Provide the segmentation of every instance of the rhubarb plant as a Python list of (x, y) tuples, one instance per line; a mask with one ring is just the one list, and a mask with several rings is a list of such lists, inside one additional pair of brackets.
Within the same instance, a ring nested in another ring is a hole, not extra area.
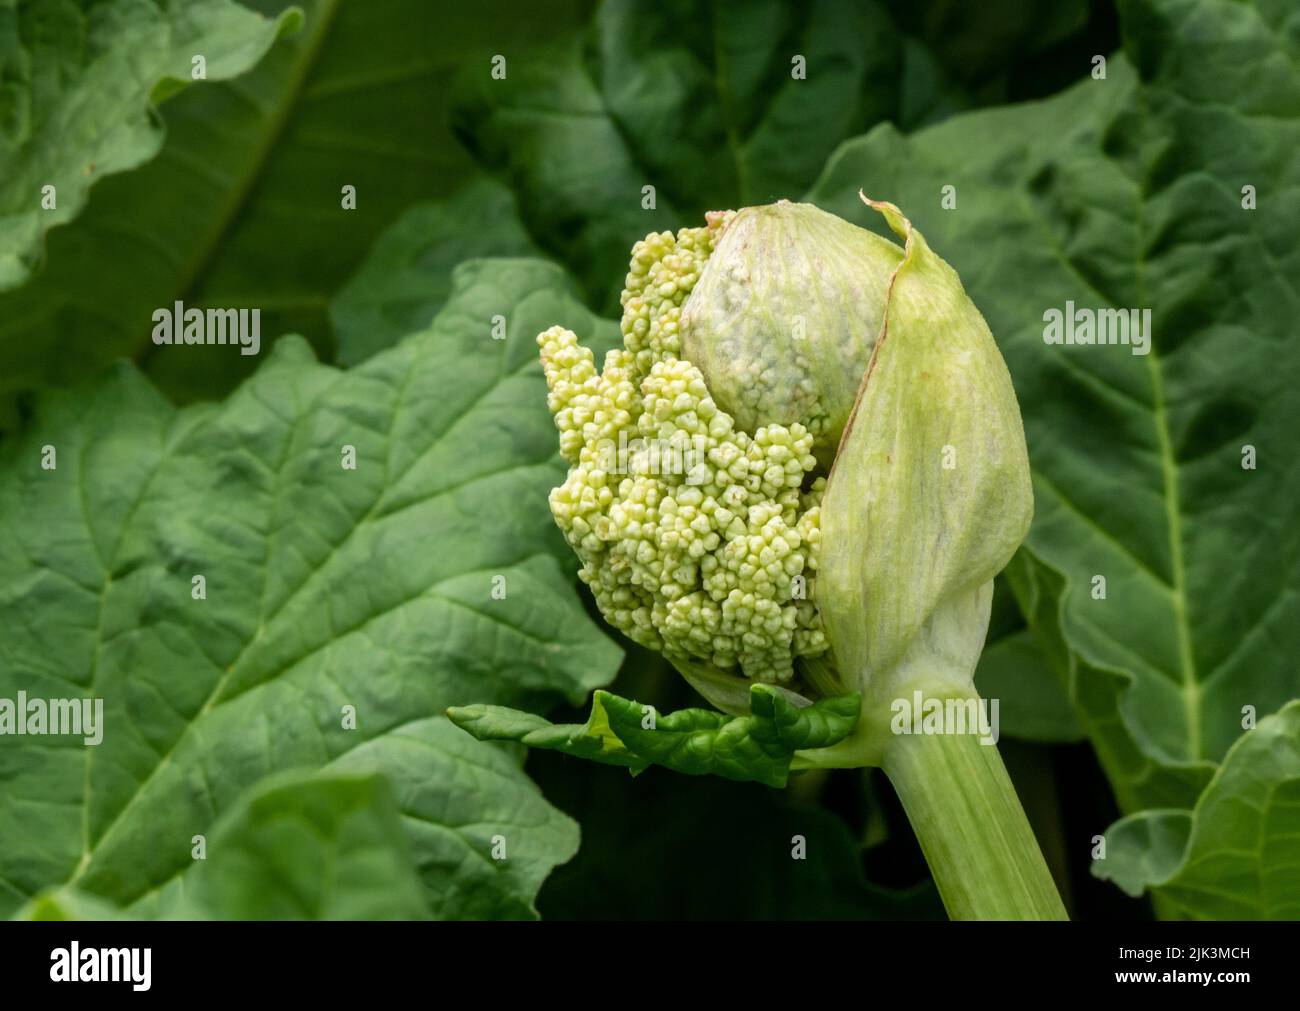
[(548, 327), (538, 338), (568, 477), (550, 496), (551, 511), (582, 564), (579, 572), (606, 620), (634, 641), (663, 653), (718, 712), (688, 710), (665, 716), (616, 696), (598, 695), (587, 724), (565, 728), (494, 708), (454, 707), (451, 718), (478, 738), (517, 740), (639, 770), (649, 764), (784, 785), (790, 770), (882, 766), (904, 802), (949, 913), (957, 918), (1059, 918), (1065, 912), (1003, 765), (977, 726), (926, 725), (919, 734), (901, 712), (915, 698), (927, 710), (979, 710), (973, 677), (991, 613), (992, 581), (1025, 536), (1032, 510), (1028, 461), (1015, 394), (992, 336), (953, 272), (895, 206), (863, 199), (896, 231), (901, 247), (810, 205), (784, 203), (710, 215), (705, 226), (651, 235), (633, 247), (622, 303), (623, 348), (610, 351), (598, 372), (592, 354), (567, 327)]

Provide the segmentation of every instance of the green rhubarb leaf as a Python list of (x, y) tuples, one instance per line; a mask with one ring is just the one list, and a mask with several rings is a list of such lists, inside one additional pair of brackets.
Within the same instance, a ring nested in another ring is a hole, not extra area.
[[(811, 200), (853, 221), (874, 225), (856, 196), (859, 187), (907, 208), (934, 248), (953, 265), (999, 341), (1020, 399), (1034, 474), (1035, 519), (1013, 583), (1126, 812), (1148, 808), (1190, 809), (1241, 731), (1243, 706), (1268, 715), (1300, 693), (1300, 525), (1276, 517), (1300, 497), (1300, 470), (1293, 465), (1295, 419), (1300, 416), (1300, 255), (1291, 224), (1300, 209), (1300, 11), (1289, 5), (1206, 0), (1130, 0), (1121, 5), (1125, 51), (1109, 58), (1104, 79), (1090, 77), (1053, 99), (967, 115), (905, 137), (888, 125), (842, 147), (812, 191)], [(1075, 308), (1151, 310), (1149, 354), (1135, 354), (1133, 345), (1067, 346), (1045, 343), (1045, 313)]]
[[(178, 916), (196, 907), (202, 915), (223, 919), (520, 919), (535, 917), (530, 900), (554, 865), (571, 858), (578, 850), (578, 825), (550, 806), (505, 750), (480, 746), (439, 717), (412, 723), (350, 751), (318, 773), (287, 773), (259, 784), (214, 827), (205, 862), (162, 894), (153, 895), (130, 911), (138, 915)], [(490, 797), (488, 805), (473, 798)]]
[(260, 60), (278, 37), (296, 31), (302, 22), (301, 11), (292, 7), (271, 20), (231, 0), (183, 0), (161, 5), (151, 0), (115, 0), (89, 5), (62, 0), (6, 0), (0, 4), (0, 198), (0, 292), (24, 283), (40, 261), (45, 233), (74, 219), (85, 205), (90, 188), (103, 177), (133, 169), (158, 155), (165, 133), (155, 105), (194, 81), (195, 59), (201, 56), (203, 80), (218, 81), (241, 75)]
[(1174, 878), (1182, 864), (1193, 822), (1191, 812), (1184, 810), (1151, 808), (1127, 817), (1110, 826), (1105, 835), (1106, 855), (1094, 857), (1092, 874), (1101, 880), (1109, 880), (1132, 897), (1140, 897), (1152, 884), (1162, 884)]
[[(151, 342), (152, 312), (180, 300), (188, 307), (260, 308), (263, 346), (283, 333), (305, 335), (323, 360), (334, 356), (329, 300), (358, 268), (375, 239), (411, 204), (446, 196), (479, 171), (447, 126), (448, 81), (463, 64), (489, 68), (493, 52), (519, 56), (578, 21), (581, 3), (569, 0), (521, 11), (515, 0), (488, 0), (472, 5), (429, 4), (426, 0), (300, 0), (304, 29), (278, 41), (256, 68), (235, 80), (188, 88), (158, 109), (167, 137), (158, 156), (133, 172), (112, 176), (93, 188), (85, 211), (70, 225), (50, 232), (44, 269), (23, 288), (0, 295), (0, 395), (34, 387), (75, 382), (122, 356), (133, 356), (168, 396), (182, 401), (222, 396), (253, 371), (259, 360), (222, 346), (155, 347)], [(286, 8), (288, 0), (245, 0), (270, 18)], [(109, 56), (118, 61), (154, 57), (119, 46)], [(186, 8), (186, 4), (133, 0), (134, 7)], [(355, 208), (345, 207), (344, 186), (355, 187)], [(514, 254), (518, 248), (498, 248), (493, 255)]]
[[(1049, 654), (1040, 641), (1027, 626), (1006, 573), (997, 578), (986, 642), (975, 672), (975, 685), (983, 699), (997, 701), (1001, 733), (1011, 737), (1040, 742), (1072, 742), (1084, 739), (1084, 734), (1064, 686), (1055, 674)], [(1012, 570), (1018, 562), (1013, 558)]]
[[(1032, 68), (1036, 75), (1050, 78), (1059, 75), (1060, 87), (1073, 82), (1079, 74), (1049, 63), (1060, 62), (1059, 52), (1051, 51), (1086, 26), (1089, 19), (1088, 0), (1053, 0), (1047, 3), (1026, 3), (1022, 0), (986, 0), (977, 7), (944, 0), (922, 4), (912, 0), (883, 0), (884, 5), (896, 20), (900, 31), (916, 38), (960, 84), (979, 93), (982, 99), (996, 95), (998, 101), (1008, 101), (1008, 77), (1023, 88), (1026, 71)], [(1020, 54), (1020, 59), (1009, 58), (1011, 53)], [(907, 122), (898, 125), (907, 130)]]
[(1105, 858), (1093, 861), (1093, 874), (1111, 880), (1133, 896), (1149, 890), (1176, 913), (1193, 918), (1243, 920), (1295, 920), (1300, 918), (1300, 865), (1296, 860), (1296, 840), (1300, 838), (1300, 704), (1297, 700), (1261, 722), (1237, 740), (1192, 811), (1147, 810), (1122, 819), (1107, 831)]
[(1083, 738), (1082, 730), (1062, 684), (1048, 665), (1043, 651), (1029, 630), (1023, 627), (986, 645), (976, 671), (975, 684), (982, 698), (991, 702), (996, 700), (1001, 733), (1025, 740), (1050, 743), (1079, 741)]
[[(460, 75), (452, 109), (457, 135), (478, 162), (512, 186), (533, 240), (575, 273), (595, 304), (614, 313), (631, 244), (651, 231), (698, 225), (705, 212), (794, 198), (812, 183), (837, 145), (879, 122), (892, 121), (908, 129), (975, 103), (998, 98), (1006, 68), (1079, 29), (1086, 13), (1080, 0), (1052, 4), (1053, 13), (1025, 17), (1022, 8), (981, 11), (979, 18), (952, 16), (949, 2), (907, 3), (927, 42), (908, 37), (882, 2), (752, 0), (742, 4), (724, 2), (603, 0), (586, 31), (569, 33), (551, 44), (507, 59), (505, 77), (490, 75), (488, 64), (467, 66)], [(959, 72), (970, 80), (958, 86), (952, 78)]]
[(743, 6), (711, 3), (702, 18), (699, 7), (679, 0), (651, 5), (617, 1), (601, 3), (588, 34), (575, 34), (508, 66), (505, 79), (492, 78), (485, 68), (469, 67), (461, 74), (454, 109), (457, 134), (479, 162), (504, 178), (517, 193), (528, 230), (547, 251), (572, 269), (599, 305), (613, 311), (625, 271), (628, 248), (648, 232), (698, 223), (706, 210), (768, 202), (797, 192), (813, 180), (835, 145), (898, 109), (904, 55), (884, 10), (823, 0), (800, 7), (771, 1)]
[(187, 898), (197, 913), (213, 919), (326, 920), (428, 919), (428, 904), (417, 873), (392, 787), (382, 775), (290, 772), (264, 780), (224, 814), (205, 843), (205, 857), (197, 863)]
[(507, 740), (632, 769), (634, 774), (653, 764), (691, 775), (716, 775), (735, 780), (752, 780), (776, 787), (785, 786), (796, 751), (827, 747), (844, 739), (857, 723), (860, 698), (856, 695), (839, 696), (799, 706), (778, 688), (757, 683), (750, 688), (751, 714), (735, 716), (695, 707), (660, 716), (652, 707), (602, 691), (594, 693), (591, 714), (586, 724), (555, 725), (537, 716), (485, 704), (452, 708), (448, 715), (454, 723), (480, 740)]
[[(885, 12), (857, 13), (841, 4), (819, 4), (806, 12), (769, 2), (739, 11), (719, 4), (704, 25), (717, 36), (713, 50), (683, 40), (678, 27), (687, 5), (630, 6), (617, 0), (599, 5), (589, 34), (598, 40), (598, 67), (585, 60), (580, 30), (535, 52), (505, 46), (506, 79), (494, 78), (489, 60), (465, 60), (456, 112), (461, 138), (482, 162), (512, 183), (476, 179), (447, 198), (414, 206), (385, 231), (367, 261), (329, 305), (340, 361), (354, 364), (427, 321), (445, 296), (452, 265), (471, 257), (537, 255), (543, 248), (580, 273), (590, 246), (608, 246), (608, 263), (587, 281), (614, 291), (626, 269), (628, 246), (652, 228), (695, 224), (706, 210), (792, 195), (811, 183), (837, 142), (878, 117), (913, 123), (961, 107), (944, 70), (910, 39), (899, 44)], [(1005, 69), (1005, 55), (1054, 43), (1082, 21), (1083, 5), (1072, 0), (1052, 14), (1008, 12), (993, 25), (953, 25), (954, 17), (936, 4), (926, 25), (927, 37), (958, 34), (953, 69), (981, 47), (985, 63)], [(641, 208), (637, 167), (686, 217), (657, 217)], [(790, 76), (790, 52), (810, 60), (816, 71), (802, 80)], [(573, 221), (590, 239), (573, 244)], [(710, 173), (693, 172), (694, 162), (708, 162)], [(519, 199), (530, 201), (527, 228)], [(520, 154), (520, 146), (536, 152), (536, 160)]]
[(445, 302), (451, 290), (453, 269), (462, 261), (483, 257), (540, 256), (520, 221), (513, 193), (502, 184), (489, 179), (475, 179), (446, 199), (412, 206), (376, 242), (359, 270), (333, 299), (330, 309), (341, 364), (354, 364), (430, 323)]
[[(434, 715), (471, 700), (518, 706), (561, 694), (576, 701), (614, 676), (621, 653), (587, 616), (569, 575), (569, 552), (545, 508), (547, 493), (561, 478), (533, 336), (556, 319), (583, 333), (612, 331), (573, 300), (561, 270), (541, 261), (474, 261), (455, 272), (453, 293), (431, 327), (347, 373), (318, 363), (300, 338), (282, 340), (257, 373), (223, 403), (176, 409), (125, 364), (94, 386), (44, 397), (30, 431), (4, 445), (0, 462), (0, 698), (103, 698), (103, 743), (87, 747), (79, 736), (0, 737), (0, 914), (8, 915), (44, 889), (66, 885), (124, 908), (164, 916), (190, 888), (193, 845), (263, 777), (290, 769), (383, 773), (391, 780), (431, 916), (532, 915), (532, 898), (547, 869), (573, 855), (573, 824), (548, 808), (509, 756), (476, 743)], [(504, 316), (504, 340), (492, 338), (495, 314)], [(506, 859), (492, 857), (497, 835), (505, 838)]]

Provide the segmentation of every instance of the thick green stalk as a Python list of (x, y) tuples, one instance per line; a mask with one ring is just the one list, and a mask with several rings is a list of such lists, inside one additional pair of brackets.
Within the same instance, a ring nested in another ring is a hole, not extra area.
[(966, 733), (894, 735), (885, 748), (883, 766), (901, 800), (917, 836), (950, 917), (955, 920), (1060, 920), (1068, 918), (1054, 883), (996, 747), (982, 743), (977, 735)]

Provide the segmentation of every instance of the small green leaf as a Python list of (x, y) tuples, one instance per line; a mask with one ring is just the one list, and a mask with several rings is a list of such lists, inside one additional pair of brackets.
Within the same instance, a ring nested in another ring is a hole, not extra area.
[(587, 724), (553, 724), (538, 715), (494, 705), (475, 705), (448, 709), (448, 715), (452, 722), (480, 740), (506, 740), (517, 741), (531, 747), (554, 750), (577, 757), (630, 768), (634, 773), (642, 771), (649, 762), (637, 760), (609, 728), (604, 701), (614, 696), (598, 691), (593, 698), (592, 711)]
[(1106, 832), (1106, 858), (1093, 861), (1093, 875), (1113, 882), (1133, 896), (1147, 890), (1184, 915), (1197, 918), (1294, 920), (1300, 917), (1300, 864), (1296, 860), (1296, 840), (1300, 838), (1300, 699), (1246, 731), (1230, 751), (1193, 810), (1147, 810), (1120, 820)]
[(860, 699), (857, 695), (836, 696), (800, 707), (781, 689), (757, 683), (750, 690), (752, 713), (738, 717), (696, 707), (661, 716), (649, 706), (602, 691), (594, 693), (590, 719), (583, 725), (555, 725), (537, 716), (497, 706), (481, 705), (449, 709), (450, 720), (480, 740), (513, 740), (532, 746), (630, 768), (634, 774), (652, 764), (693, 775), (713, 774), (736, 780), (752, 780), (776, 787), (784, 786), (796, 751), (827, 747), (844, 739), (857, 723)]
[(1152, 885), (1168, 881), (1176, 875), (1182, 863), (1193, 822), (1191, 812), (1177, 809), (1150, 809), (1119, 820), (1108, 829), (1105, 836), (1106, 849), (1105, 856), (1095, 858), (1091, 868), (1092, 874), (1099, 879), (1110, 881), (1134, 898), (1139, 897)]

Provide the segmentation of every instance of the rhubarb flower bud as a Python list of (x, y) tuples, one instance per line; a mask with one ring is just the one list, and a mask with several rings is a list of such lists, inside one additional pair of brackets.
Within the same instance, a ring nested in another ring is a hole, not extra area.
[(806, 678), (823, 693), (837, 689), (860, 692), (864, 700), (852, 764), (878, 763), (888, 735), (890, 700), (918, 688), (934, 694), (969, 694), (987, 628), (993, 576), (1005, 566), (1028, 530), (1033, 499), (1023, 428), (1010, 377), (989, 329), (952, 270), (894, 205), (868, 201), (904, 243), (902, 248), (809, 205), (787, 203), (743, 210), (729, 223), (682, 313), (682, 354), (700, 369), (714, 398), (743, 427), (764, 424), (804, 425), (830, 469), (822, 504), (819, 562), (814, 598), (832, 654), (807, 664)]
[(813, 436), (815, 455), (829, 465), (850, 412), (882, 323), (888, 280), (902, 259), (903, 251), (889, 241), (814, 206), (784, 201), (740, 210), (727, 225), (715, 251), (681, 312), (682, 356), (702, 370), (715, 401), (747, 432), (767, 424), (799, 419)]

